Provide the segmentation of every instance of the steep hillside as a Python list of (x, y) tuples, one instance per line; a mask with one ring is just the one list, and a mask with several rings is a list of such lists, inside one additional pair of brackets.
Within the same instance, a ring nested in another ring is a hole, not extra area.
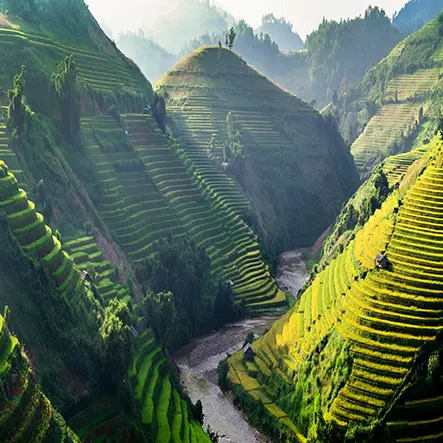
[[(433, 103), (440, 103), (441, 91), (442, 50), (441, 21), (437, 18), (419, 31), (406, 39), (393, 49), (391, 53), (374, 68), (368, 72), (359, 88), (350, 91), (347, 96), (342, 97), (334, 103), (335, 111), (341, 122), (340, 126), (345, 139), (353, 143), (351, 150), (361, 175), (366, 178), (374, 165), (381, 162), (386, 156), (409, 150), (415, 137), (430, 117), (436, 122), (440, 113), (439, 106), (432, 106)], [(437, 128), (428, 128), (428, 134)]]
[(56, 442), (79, 443), (80, 440), (66, 424), (64, 419), (53, 407), (48, 399), (42, 392), (28, 356), (25, 353), (16, 337), (9, 332), (5, 317), (0, 316), (0, 384), (1, 388), (0, 405), (0, 437), (2, 441), (15, 442)]
[(399, 29), (405, 37), (417, 31), (432, 20), (439, 14), (443, 7), (443, 2), (440, 0), (410, 0), (405, 5), (393, 18), (393, 25)]
[[(183, 393), (160, 346), (161, 337), (152, 338), (144, 305), (143, 282), (137, 281), (133, 265), (138, 261), (154, 260), (154, 241), (168, 235), (183, 236), (185, 231), (176, 214), (145, 169), (128, 135), (128, 129), (136, 146), (145, 148), (152, 142), (163, 143), (167, 154), (175, 155), (153, 118), (146, 122), (142, 115), (133, 115), (156, 100), (150, 84), (133, 62), (126, 58), (102, 32), (82, 1), (15, 3), (1, 1), (0, 8), (14, 13), (0, 18), (0, 52), (4, 61), (0, 69), (0, 239), (0, 309), (8, 313), (8, 322), (32, 358), (33, 380), (23, 408), (11, 410), (11, 419), (0, 425), (1, 441), (41, 442), (48, 428), (53, 433), (44, 441), (71, 441), (63, 421), (53, 414), (49, 401), (41, 393), (39, 387), (82, 439), (103, 441), (110, 436), (118, 441), (166, 441), (165, 434), (175, 441), (208, 442), (208, 438), (193, 415), (193, 406)], [(151, 371), (149, 364), (137, 365), (134, 360), (141, 354), (140, 364), (145, 358), (145, 338), (161, 361), (158, 380), (149, 392), (145, 378)], [(285, 304), (284, 294), (278, 291), (267, 269), (261, 265), (274, 292), (268, 298), (276, 297), (278, 304)], [(142, 407), (148, 403), (152, 406), (151, 420), (146, 420)], [(143, 126), (139, 136), (131, 124)], [(13, 397), (13, 407), (18, 406), (21, 397)], [(152, 169), (169, 166), (153, 162)], [(201, 204), (201, 193), (192, 197)], [(3, 335), (0, 343), (5, 346), (9, 343)], [(127, 112), (123, 125), (120, 112)], [(108, 110), (114, 117), (103, 115)], [(215, 300), (215, 292), (208, 299)]]
[[(275, 434), (280, 427), (299, 441), (339, 442), (374, 441), (438, 441), (443, 431), (437, 410), (443, 389), (440, 366), (442, 317), (440, 294), (441, 280), (440, 250), (442, 165), (443, 157), (441, 139), (436, 138), (429, 154), (425, 153), (422, 162), (414, 163), (409, 167), (398, 188), (393, 190), (383, 204), (347, 244), (344, 249), (309, 285), (294, 308), (263, 337), (253, 344), (257, 355), (252, 362), (246, 362), (240, 352), (231, 357), (225, 370), (227, 380), (246, 410), (262, 410), (268, 432)], [(375, 256), (381, 253), (387, 257), (387, 267), (376, 268)], [(247, 406), (247, 396), (259, 400), (263, 406)]]
[[(251, 68), (233, 52), (223, 48), (206, 47), (197, 51), (171, 69), (156, 85), (158, 91), (164, 91), (168, 98), (167, 109), (171, 114), (170, 127), (197, 180), (225, 206), (243, 217), (260, 232), (270, 250), (279, 250), (290, 245), (310, 244), (332, 219), (341, 204), (356, 187), (357, 179), (350, 155), (331, 120), (322, 118), (316, 111), (294, 96), (285, 93)], [(248, 211), (248, 199), (253, 205)]]
[[(47, 95), (50, 88), (50, 79), (62, 59), (72, 54), (77, 65), (79, 82), (83, 92), (82, 103), (82, 111), (87, 112), (106, 111), (111, 104), (117, 102), (121, 108), (129, 110), (133, 106), (141, 107), (152, 100), (152, 89), (135, 64), (125, 57), (103, 33), (82, 1), (69, 2), (69, 6), (47, 2), (35, 2), (34, 18), (39, 16), (39, 20), (30, 18), (26, 20), (15, 17), (0, 21), (0, 48), (3, 60), (7, 60), (0, 69), (0, 84), (5, 92), (11, 87), (14, 73), (19, 73), (22, 65), (27, 65), (26, 80), (28, 85), (27, 98), (33, 111), (51, 113), (51, 101)], [(55, 17), (67, 17), (65, 28), (59, 25), (60, 19)], [(5, 0), (0, 6), (4, 10), (8, 10), (8, 2)], [(45, 23), (54, 23), (57, 25), (46, 27)], [(23, 11), (20, 16), (29, 17)]]

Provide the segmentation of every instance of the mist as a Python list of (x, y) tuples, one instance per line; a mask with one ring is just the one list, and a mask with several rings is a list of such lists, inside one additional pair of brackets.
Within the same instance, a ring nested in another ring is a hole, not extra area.
[[(390, 17), (404, 5), (405, 0), (381, 0), (374, 2), (367, 0), (310, 0), (309, 2), (300, 0), (278, 0), (272, 2), (268, 0), (201, 0), (201, 3), (208, 3), (222, 8), (229, 14), (228, 21), (242, 19), (255, 28), (259, 26), (263, 15), (271, 12), (278, 16), (283, 16), (294, 24), (294, 31), (298, 32), (303, 39), (320, 24), (323, 18), (338, 20), (342, 18), (354, 17), (362, 14), (369, 5), (382, 7)], [(187, 18), (195, 12), (195, 4), (200, 0), (172, 0), (165, 2), (150, 0), (126, 0), (121, 7), (110, 7), (110, 2), (106, 0), (85, 0), (91, 11), (99, 22), (103, 20), (112, 31), (114, 37), (127, 30), (136, 31), (140, 28), (144, 30), (145, 34), (154, 39), (168, 50), (174, 52), (179, 52), (176, 47), (178, 43), (170, 44), (168, 37), (172, 25), (184, 25)], [(198, 37), (202, 30), (196, 20), (193, 38)], [(183, 29), (183, 47), (189, 39), (189, 30)]]

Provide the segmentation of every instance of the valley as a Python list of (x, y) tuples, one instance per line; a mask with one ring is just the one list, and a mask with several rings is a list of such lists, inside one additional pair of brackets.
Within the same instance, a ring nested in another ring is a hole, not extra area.
[[(166, 52), (141, 27), (111, 40), (83, 0), (0, 0), (0, 335), (0, 441), (11, 443), (135, 443), (430, 443), (442, 440), (443, 357), (442, 252), (443, 223), (443, 12), (437, 16), (426, 0), (415, 0), (391, 20), (380, 7), (368, 7), (361, 16), (339, 21), (324, 19), (303, 43), (290, 22), (266, 12), (261, 29), (270, 29), (290, 51), (281, 51), (268, 34), (254, 34), (252, 27), (208, 2), (184, 0), (181, 41), (178, 16), (164, 17), (155, 32), (166, 42), (176, 39)], [(191, 37), (197, 27), (215, 30), (212, 36)], [(192, 25), (194, 11), (204, 11), (207, 18)], [(278, 86), (287, 82), (295, 88), (297, 96)], [(145, 71), (162, 74), (151, 84)], [(168, 37), (160, 24), (175, 26)]]
[[(223, 436), (220, 441), (224, 443), (244, 442), (249, 443), (263, 443), (267, 440), (248, 424), (242, 414), (233, 406), (231, 397), (223, 393), (217, 385), (217, 365), (229, 355), (241, 348), (246, 337), (251, 333), (261, 335), (279, 318), (271, 315), (251, 319), (229, 325), (217, 332), (198, 339), (192, 342), (176, 352), (174, 356), (180, 369), (180, 378), (187, 392), (193, 401), (201, 398), (206, 416), (204, 423)], [(291, 293), (295, 296), (306, 280), (308, 276), (306, 269), (306, 262), (302, 259), (307, 256), (307, 250), (301, 250), (289, 251), (281, 255), (277, 281), (282, 288), (291, 288)]]

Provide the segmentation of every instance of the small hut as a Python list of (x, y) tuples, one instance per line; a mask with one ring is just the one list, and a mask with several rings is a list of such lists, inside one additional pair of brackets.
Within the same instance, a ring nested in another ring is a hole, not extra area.
[(130, 328), (130, 330), (134, 337), (137, 338), (139, 334), (138, 333), (134, 326), (131, 325)]
[(253, 361), (256, 354), (256, 353), (251, 344), (249, 343), (247, 343), (243, 348), (243, 352), (244, 356), (247, 361)]
[(394, 186), (394, 190), (398, 190), (400, 186), (400, 184), (398, 180), (397, 182), (395, 182)]
[(386, 256), (382, 254), (377, 254), (375, 258), (375, 260), (376, 268), (381, 269), (387, 269), (389, 264), (388, 260)]
[(86, 270), (82, 270), (81, 272), (81, 276), (84, 281), (91, 282), (92, 280), (90, 275)]

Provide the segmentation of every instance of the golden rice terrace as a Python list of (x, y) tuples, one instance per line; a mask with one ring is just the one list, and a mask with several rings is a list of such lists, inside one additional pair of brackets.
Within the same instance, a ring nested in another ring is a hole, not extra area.
[[(438, 441), (442, 438), (441, 400), (443, 392), (442, 376), (432, 363), (441, 354), (441, 333), (443, 329), (442, 280), (443, 190), (443, 161), (441, 140), (437, 137), (426, 150), (422, 150), (423, 161), (408, 168), (399, 185), (348, 245), (312, 282), (293, 309), (264, 336), (253, 345), (257, 354), (254, 361), (245, 361), (240, 352), (229, 358), (228, 380), (235, 386), (242, 386), (252, 398), (262, 402), (268, 412), (301, 442), (317, 433), (320, 425), (313, 425), (315, 411), (320, 412), (324, 423), (334, 423), (342, 438), (351, 425), (370, 426), (374, 442), (383, 437), (396, 442)], [(303, 401), (298, 396), (301, 385), (305, 392)], [(296, 408), (303, 408), (303, 414)]]

